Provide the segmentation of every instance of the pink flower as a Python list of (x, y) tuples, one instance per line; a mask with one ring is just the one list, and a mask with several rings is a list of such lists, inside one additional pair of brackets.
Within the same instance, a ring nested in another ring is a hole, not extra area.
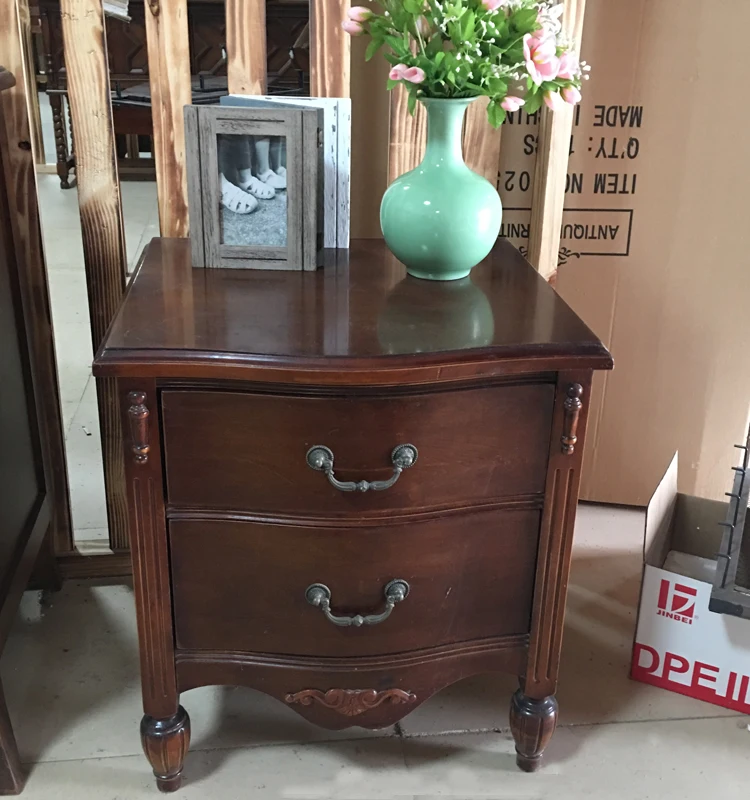
[(566, 80), (570, 80), (576, 77), (580, 72), (580, 68), (578, 55), (572, 51), (566, 51), (559, 58), (559, 67), (557, 77)]
[(416, 84), (422, 83), (426, 77), (424, 70), (418, 67), (409, 67), (403, 74), (403, 79), (409, 82)]
[(558, 92), (550, 90), (544, 93), (544, 102), (547, 106), (547, 107), (553, 111), (561, 110), (565, 104), (562, 98)]
[(569, 86), (562, 89), (561, 94), (565, 102), (571, 105), (576, 105), (581, 101), (582, 97), (581, 92), (574, 86)]
[(507, 112), (514, 112), (516, 111), (525, 104), (525, 100), (515, 96), (508, 95), (501, 101), (501, 107)]
[(389, 79), (396, 81), (404, 79), (404, 73), (409, 69), (405, 64), (401, 63), (396, 65), (390, 70), (389, 75)]
[(360, 6), (352, 6), (347, 13), (349, 19), (359, 23), (365, 22), (372, 17), (372, 11), (366, 7)]
[(353, 36), (363, 35), (364, 29), (360, 23), (353, 20), (347, 18), (340, 24), (344, 31)]
[(404, 64), (397, 64), (389, 71), (389, 78), (394, 81), (403, 80), (416, 84), (424, 82), (426, 76), (424, 70), (418, 67), (408, 67)]
[(507, 4), (507, 0), (481, 0), (482, 6), (488, 11), (492, 12)]
[(524, 56), (527, 69), (534, 83), (538, 85), (545, 81), (553, 80), (557, 77), (560, 64), (560, 60), (556, 55), (556, 44), (554, 38), (546, 35), (541, 31), (534, 34), (526, 34), (523, 38)]

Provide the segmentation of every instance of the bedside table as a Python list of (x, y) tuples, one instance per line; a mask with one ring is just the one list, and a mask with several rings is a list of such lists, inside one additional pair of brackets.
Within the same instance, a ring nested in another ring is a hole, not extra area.
[(379, 241), (354, 241), (349, 251), (329, 252), (327, 266), (315, 273), (192, 269), (188, 240), (153, 240), (94, 364), (94, 375), (116, 378), (121, 396), (144, 707), (141, 738), (161, 790), (177, 790), (189, 741), (189, 717), (179, 703), (180, 693), (205, 684), (243, 685), (268, 693), (316, 724), (329, 728), (390, 726), (445, 686), (478, 672), (501, 671), (519, 675), (521, 687), (512, 698), (510, 719), (521, 769), (536, 769), (558, 718), (555, 697), (569, 566), (592, 370), (612, 368), (609, 352), (514, 248), (503, 242), (462, 282), (434, 283), (410, 278)]

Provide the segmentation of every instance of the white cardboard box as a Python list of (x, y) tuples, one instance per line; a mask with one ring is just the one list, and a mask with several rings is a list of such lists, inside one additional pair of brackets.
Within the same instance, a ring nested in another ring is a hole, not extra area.
[[(750, 621), (709, 611), (712, 583), (710, 561), (714, 561), (719, 548), (722, 532), (719, 524), (725, 517), (727, 504), (677, 493), (678, 458), (676, 454), (647, 507), (644, 537), (644, 571), (631, 669), (633, 679), (741, 712), (750, 714)], [(681, 561), (681, 566), (666, 567)], [(698, 579), (702, 573), (706, 580)]]

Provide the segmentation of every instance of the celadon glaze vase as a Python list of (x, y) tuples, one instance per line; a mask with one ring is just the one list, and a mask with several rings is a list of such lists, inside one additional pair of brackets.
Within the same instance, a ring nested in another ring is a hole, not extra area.
[(457, 99), (440, 99), (422, 98), (428, 117), (427, 145), (423, 161), (417, 168), (397, 178), (388, 188), (383, 197), (380, 212), (381, 229), (388, 247), (414, 277), (431, 280), (456, 280), (466, 277), (472, 268), (486, 257), (497, 239), (502, 219), (502, 205), (495, 187), (483, 177), (472, 171), (464, 162), (462, 150), (463, 121), (466, 109), (475, 98)]

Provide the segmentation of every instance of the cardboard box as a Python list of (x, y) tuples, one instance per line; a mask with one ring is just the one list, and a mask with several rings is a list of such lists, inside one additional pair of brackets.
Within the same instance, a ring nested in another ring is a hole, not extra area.
[[(740, 0), (588, 0), (581, 55), (593, 66), (573, 132), (557, 290), (611, 349), (617, 367), (612, 373), (597, 376), (581, 490), (582, 499), (644, 506), (672, 453), (679, 449), (683, 462), (678, 488), (686, 494), (719, 499), (725, 490), (735, 443), (743, 439), (750, 407), (750, 374), (743, 339), (729, 321), (743, 319), (750, 296), (750, 271), (747, 264), (750, 198), (744, 188), (750, 181), (750, 161), (732, 145), (736, 133), (750, 125), (750, 108), (736, 102), (736, 85), (718, 76), (740, 74), (742, 53), (729, 53), (721, 68), (715, 66), (714, 43), (722, 38), (727, 24), (742, 30), (750, 23), (750, 2)], [(521, 222), (530, 198), (524, 175), (533, 175), (535, 128), (517, 113), (515, 123), (504, 126), (500, 186), (509, 225)], [(723, 109), (731, 109), (725, 125)]]
[[(633, 679), (744, 713), (750, 713), (750, 620), (710, 612), (709, 607), (715, 562), (722, 534), (718, 523), (724, 519), (727, 504), (677, 493), (678, 461), (676, 454), (647, 507), (644, 540), (644, 570), (631, 670)], [(682, 561), (683, 568), (668, 567)]]
[[(750, 125), (750, 108), (738, 93), (738, 77), (746, 72), (744, 48), (716, 47), (732, 31), (750, 27), (750, 2), (739, 0), (587, 0), (581, 54), (593, 66), (573, 133), (557, 290), (609, 347), (617, 365), (614, 372), (596, 375), (580, 497), (601, 502), (645, 506), (673, 452), (681, 451), (680, 492), (717, 499), (723, 496), (732, 462), (732, 445), (744, 437), (750, 410), (750, 373), (741, 335), (733, 323), (745, 318), (750, 295), (749, 249), (750, 167), (742, 137)], [(379, 235), (376, 213), (386, 174), (388, 119), (382, 69), (374, 62), (362, 64), (359, 40), (353, 53), (353, 229), (360, 235)], [(534, 168), (537, 126), (522, 113), (503, 126), (499, 187), (505, 208), (504, 232), (517, 246), (525, 246)]]

